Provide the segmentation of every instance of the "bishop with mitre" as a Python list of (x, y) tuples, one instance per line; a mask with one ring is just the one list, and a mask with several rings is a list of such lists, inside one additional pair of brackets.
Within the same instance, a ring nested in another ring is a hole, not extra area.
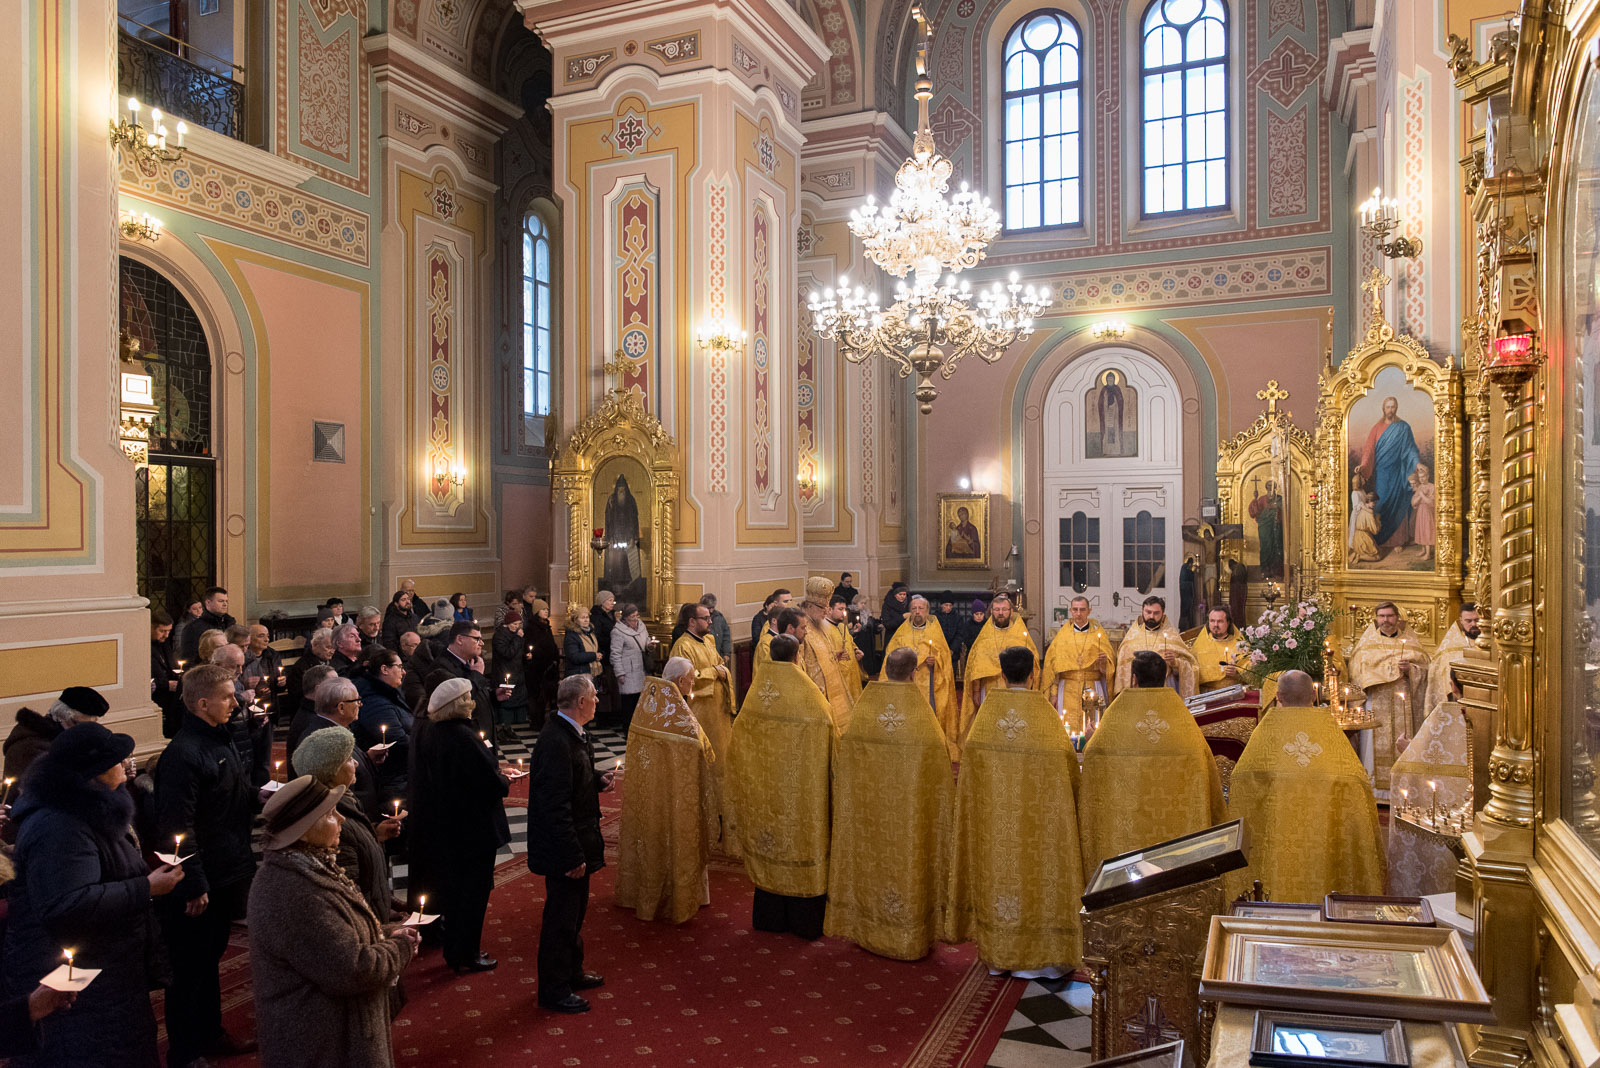
[(771, 660), (746, 696), (733, 730), (728, 772), (742, 840), (745, 869), (755, 887), (752, 924), (756, 930), (793, 933), (810, 941), (822, 936), (829, 874), (830, 824), (830, 760), (834, 730), (826, 698), (796, 662), (801, 644), (791, 635), (780, 635), (771, 641)]
[(1090, 617), (1090, 604), (1087, 598), (1077, 595), (1070, 603), (1068, 625), (1059, 630), (1047, 649), (1039, 679), (1041, 689), (1071, 730), (1080, 732), (1085, 729), (1083, 703), (1085, 690), (1094, 689), (1103, 703), (1106, 699), (1115, 656), (1109, 638), (1103, 628)]
[(1242, 636), (1234, 624), (1229, 609), (1219, 606), (1211, 609), (1208, 614), (1206, 627), (1195, 637), (1191, 647), (1197, 662), (1197, 676), (1198, 692), (1202, 693), (1238, 684), (1240, 680), (1239, 670), (1236, 665), (1240, 658), (1240, 644)]
[(1198, 691), (1198, 664), (1194, 653), (1184, 641), (1177, 629), (1166, 615), (1164, 598), (1152, 595), (1143, 602), (1140, 619), (1128, 628), (1119, 645), (1114, 690), (1118, 694), (1131, 685), (1130, 672), (1133, 657), (1140, 651), (1149, 651), (1158, 654), (1168, 666), (1169, 677), (1182, 698), (1193, 697)]
[(646, 678), (627, 736), (628, 802), (623, 808), (618, 846), (616, 901), (619, 906), (633, 909), (641, 920), (661, 919), (677, 925), (689, 919), (710, 900), (706, 866), (713, 843), (721, 837), (720, 812), (712, 770), (716, 757), (688, 702), (696, 684), (694, 665), (679, 656), (666, 663), (662, 678)]
[(1417, 635), (1402, 619), (1394, 601), (1383, 601), (1375, 606), (1374, 619), (1357, 641), (1347, 663), (1350, 682), (1365, 694), (1365, 705), (1377, 723), (1372, 732), (1374, 788), (1380, 801), (1390, 800), (1391, 767), (1396, 759), (1396, 741), (1420, 726), (1421, 691), (1426, 687), (1427, 655)]
[[(991, 600), (989, 617), (970, 646), (965, 667), (963, 696), (957, 729), (950, 739), (958, 748), (964, 745), (964, 739), (989, 691), (1005, 686), (999, 660), (1001, 652), (1010, 647), (1024, 647), (1033, 654), (1037, 665), (1037, 648), (1026, 627), (1015, 614), (1013, 604), (1006, 594), (998, 594)], [(1031, 672), (1028, 682), (1033, 685), (1038, 675)]]
[(1085, 870), (1080, 855), (1076, 753), (1054, 707), (1030, 684), (1035, 665), (1030, 649), (1014, 646), (999, 653), (1004, 685), (990, 688), (963, 749), (956, 799), (946, 941), (975, 941), (980, 959), (992, 969), (1023, 978), (1059, 978), (1080, 961), (1082, 948), (1080, 912)]
[(849, 725), (853, 698), (845, 681), (845, 670), (860, 672), (852, 657), (846, 665), (847, 654), (841, 649), (836, 651), (825, 630), (834, 583), (823, 576), (812, 576), (806, 580), (803, 608), (808, 624), (801, 636), (801, 662), (806, 673), (824, 694), (832, 710), (835, 730), (841, 734)]
[(917, 594), (910, 599), (908, 616), (891, 638), (886, 650), (885, 663), (887, 668), (888, 656), (901, 649), (908, 649), (915, 654), (916, 666), (912, 681), (929, 701), (949, 747), (949, 755), (952, 760), (958, 755), (955, 736), (959, 728), (960, 707), (955, 690), (953, 667), (953, 656), (942, 628), (931, 616), (929, 600)]
[(1091, 876), (1105, 858), (1153, 845), (1219, 824), (1227, 819), (1218, 770), (1205, 739), (1181, 697), (1166, 685), (1168, 665), (1157, 652), (1142, 649), (1130, 658), (1131, 686), (1118, 691), (1084, 749), (1080, 806), (1084, 871)]
[(886, 656), (883, 681), (868, 683), (853, 710), (850, 727), (836, 743), (833, 761), (833, 817), (825, 934), (850, 940), (871, 952), (894, 959), (915, 960), (924, 957), (942, 930), (954, 786), (945, 739), (923, 690), (912, 679), (919, 662), (916, 651), (902, 647)]
[(1229, 898), (1250, 889), (1252, 880), (1259, 879), (1273, 901), (1320, 903), (1328, 892), (1373, 895), (1385, 893), (1385, 862), (1376, 803), (1362, 762), (1326, 707), (1314, 707), (1314, 683), (1307, 673), (1292, 669), (1279, 676), (1277, 692), (1278, 705), (1263, 714), (1232, 773), (1228, 805), (1230, 816), (1243, 820), (1248, 834), (1248, 867), (1226, 877)]
[(679, 622), (685, 626), (685, 631), (673, 645), (668, 655), (688, 660), (694, 668), (694, 683), (689, 702), (696, 719), (709, 741), (718, 763), (713, 766), (713, 778), (717, 785), (722, 817), (722, 850), (729, 855), (738, 856), (739, 842), (735, 814), (729, 806), (724, 779), (735, 711), (732, 677), (716, 648), (714, 636), (710, 633), (711, 623), (710, 608), (698, 603), (683, 605)]

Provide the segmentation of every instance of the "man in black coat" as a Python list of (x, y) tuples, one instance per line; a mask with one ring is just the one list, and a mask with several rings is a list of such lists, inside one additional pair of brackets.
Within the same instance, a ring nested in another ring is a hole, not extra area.
[(152, 697), (161, 712), (163, 737), (170, 739), (176, 733), (184, 710), (178, 687), (180, 673), (170, 639), (173, 626), (170, 616), (162, 609), (154, 607), (151, 611), (151, 663)]
[(483, 673), (485, 666), (483, 657), (484, 643), (480, 626), (473, 621), (459, 621), (453, 624), (449, 632), (449, 643), (443, 653), (435, 658), (424, 685), (430, 698), (441, 683), (450, 678), (462, 678), (470, 683), (475, 706), (473, 715), (476, 728), (490, 741), (494, 741), (494, 709), (497, 696), (510, 696), (510, 687), (493, 688)]
[(764, 602), (762, 610), (752, 618), (752, 645), (760, 645), (762, 632), (770, 619), (784, 609), (790, 607), (792, 602), (792, 594), (788, 589), (780, 588), (773, 591)]
[(350, 679), (359, 673), (364, 651), (363, 635), (355, 623), (345, 623), (334, 629), (333, 634), (334, 651), (331, 664), (339, 675)]
[[(289, 776), (291, 780), (299, 774), (293, 763), (294, 752), (306, 737), (320, 730), (337, 727), (350, 731), (361, 711), (362, 701), (356, 684), (349, 679), (335, 676), (319, 684), (314, 694), (316, 714), (303, 722), (298, 719), (291, 728), (285, 749), (290, 758)], [(387, 749), (364, 750), (358, 745), (352, 754), (356, 764), (355, 781), (349, 791), (369, 817), (376, 821), (383, 818), (378, 788), (379, 774), (376, 765), (386, 761)]]
[(155, 793), (157, 836), (151, 847), (188, 856), (184, 879), (162, 903), (160, 914), (173, 972), (166, 999), (166, 1021), (171, 1044), (169, 1066), (186, 1065), (209, 1056), (226, 1056), (255, 1048), (228, 1035), (222, 1026), (219, 966), (233, 921), (243, 916), (256, 864), (250, 847), (256, 790), (227, 725), (235, 704), (233, 677), (224, 667), (203, 664), (186, 671), (182, 688), (187, 714), (157, 764)]
[(557, 691), (557, 714), (548, 718), (533, 752), (527, 845), (529, 871), (546, 877), (546, 896), (539, 939), (537, 1003), (543, 1008), (564, 1013), (586, 1013), (591, 1005), (576, 992), (603, 985), (603, 977), (584, 971), (581, 929), (588, 902), (590, 875), (605, 864), (598, 793), (611, 788), (612, 774), (595, 775), (592, 743), (585, 728), (595, 715), (597, 699), (590, 675), (563, 678)]
[(201, 636), (208, 630), (215, 629), (225, 632), (237, 622), (227, 611), (229, 603), (228, 591), (220, 586), (213, 586), (206, 590), (203, 599), (203, 610), (200, 616), (184, 628), (178, 657), (192, 667), (198, 660), (198, 649)]

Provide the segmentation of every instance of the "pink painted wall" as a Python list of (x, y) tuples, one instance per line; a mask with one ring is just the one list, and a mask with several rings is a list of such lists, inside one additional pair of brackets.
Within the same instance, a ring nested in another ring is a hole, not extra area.
[[(367, 443), (363, 437), (363, 403), (367, 387), (362, 368), (363, 308), (357, 292), (245, 262), (240, 267), (260, 310), (265, 336), (257, 339), (262, 365), (258, 382), (258, 412), (257, 473), (267, 475), (260, 529), (266, 542), (260, 579), (264, 586), (325, 585), (362, 590), (370, 584), (364, 561), (363, 481), (367, 472)], [(339, 464), (311, 461), (312, 420), (345, 423), (346, 463)]]
[(1314, 428), (1320, 369), (1323, 357), (1323, 325), (1314, 312), (1296, 310), (1277, 322), (1200, 325), (1193, 329), (1222, 363), (1224, 372), (1217, 382), (1226, 404), (1226, 417), (1219, 419), (1219, 436), (1229, 437), (1247, 428), (1266, 405), (1256, 395), (1271, 378), (1291, 394), (1288, 400), (1279, 403), (1294, 413), (1296, 423), (1309, 431)]
[(532, 583), (543, 588), (548, 582), (551, 553), (551, 494), (548, 486), (503, 483), (501, 488), (500, 517), (500, 538), (502, 574), (506, 589)]

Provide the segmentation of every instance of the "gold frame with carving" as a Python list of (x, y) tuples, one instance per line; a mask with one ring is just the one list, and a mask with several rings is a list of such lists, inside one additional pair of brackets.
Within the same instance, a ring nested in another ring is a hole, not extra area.
[[(1461, 428), (1463, 420), (1462, 377), (1459, 371), (1434, 359), (1414, 337), (1396, 333), (1383, 314), (1382, 291), (1389, 279), (1376, 267), (1363, 287), (1372, 297), (1366, 334), (1337, 367), (1325, 366), (1321, 377), (1314, 459), (1316, 473), (1315, 545), (1319, 588), (1335, 611), (1333, 634), (1339, 642), (1354, 641), (1371, 621), (1374, 603), (1392, 599), (1414, 631), (1429, 645), (1436, 645), (1451, 624), (1461, 596)], [(1435, 567), (1429, 572), (1353, 569), (1347, 566), (1347, 532), (1349, 504), (1348, 417), (1351, 408), (1371, 390), (1380, 371), (1397, 366), (1411, 385), (1432, 398), (1435, 448), (1434, 479), (1437, 489), (1437, 531)]]
[[(1294, 589), (1290, 568), (1309, 594), (1309, 580), (1315, 569), (1312, 541), (1313, 525), (1312, 503), (1314, 442), (1311, 434), (1293, 422), (1292, 412), (1277, 407), (1277, 401), (1289, 397), (1273, 379), (1257, 396), (1269, 405), (1246, 430), (1219, 444), (1216, 472), (1220, 523), (1246, 525), (1250, 492), (1245, 482), (1254, 470), (1273, 464), (1272, 448), (1275, 437), (1283, 440), (1283, 463), (1290, 486), (1281, 488), (1285, 502), (1284, 529), (1284, 576), (1277, 581), (1287, 592)], [(1268, 605), (1263, 595), (1268, 581), (1258, 575), (1247, 584), (1246, 619), (1233, 621), (1240, 628), (1255, 621)], [(1250, 565), (1250, 543), (1247, 529), (1241, 560)], [(1226, 578), (1220, 576), (1219, 602), (1226, 603)], [(1259, 566), (1259, 544), (1254, 551)]]
[(551, 482), (553, 502), (565, 508), (569, 557), (565, 601), (588, 606), (596, 597), (598, 575), (590, 540), (595, 503), (608, 491), (596, 486), (596, 478), (611, 460), (622, 456), (638, 463), (648, 472), (650, 488), (649, 517), (641, 516), (641, 546), (646, 556), (648, 623), (656, 633), (670, 633), (678, 610), (675, 551), (675, 509), (681, 481), (681, 459), (673, 438), (652, 415), (643, 409), (635, 391), (613, 389), (604, 403), (581, 422), (551, 454)]

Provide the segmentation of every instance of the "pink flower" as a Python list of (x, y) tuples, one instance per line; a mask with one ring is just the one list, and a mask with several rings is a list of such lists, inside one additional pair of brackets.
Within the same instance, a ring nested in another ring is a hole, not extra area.
[(1292, 637), (1285, 640), (1285, 644), (1287, 648), (1292, 650), (1298, 647), (1298, 640)]
[(1251, 654), (1252, 663), (1261, 663), (1267, 660), (1266, 654), (1259, 650), (1254, 650)]

